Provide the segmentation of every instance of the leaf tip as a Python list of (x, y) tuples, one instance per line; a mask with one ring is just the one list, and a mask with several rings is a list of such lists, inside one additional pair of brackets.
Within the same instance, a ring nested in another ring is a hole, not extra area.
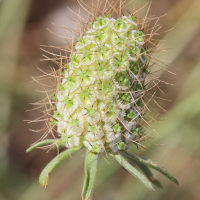
[(153, 177), (149, 177), (149, 180), (156, 186), (160, 188), (164, 188), (163, 187), (160, 181), (159, 181)]
[(153, 186), (151, 186), (150, 189), (152, 192), (156, 192)]
[(49, 181), (49, 174), (48, 172), (45, 176), (42, 172), (39, 178), (39, 183), (43, 186), (41, 187), (47, 188)]
[(177, 179), (175, 178), (173, 182), (178, 185), (179, 185), (179, 183)]
[(31, 151), (30, 146), (26, 151), (26, 153), (30, 152)]

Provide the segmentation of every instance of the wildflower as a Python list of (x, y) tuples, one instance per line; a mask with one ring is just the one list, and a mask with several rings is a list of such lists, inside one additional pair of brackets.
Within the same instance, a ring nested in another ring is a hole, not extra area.
[[(48, 164), (40, 175), (40, 184), (45, 187), (48, 185), (48, 178), (53, 169), (65, 158), (79, 149), (84, 147), (88, 150), (85, 159), (85, 177), (82, 195), (82, 199), (89, 199), (91, 195), (94, 182), (98, 156), (105, 153), (112, 156), (126, 169), (133, 175), (146, 185), (150, 190), (154, 191), (152, 183), (160, 187), (161, 183), (154, 178), (148, 167), (154, 168), (162, 173), (176, 183), (178, 183), (171, 173), (164, 168), (159, 167), (149, 160), (134, 154), (130, 153), (129, 149), (132, 144), (138, 147), (143, 137), (143, 131), (144, 127), (149, 125), (145, 118), (145, 114), (148, 108), (147, 103), (152, 97), (148, 90), (155, 91), (156, 83), (153, 81), (146, 81), (150, 76), (151, 67), (150, 63), (153, 50), (148, 48), (148, 44), (154, 34), (152, 27), (152, 34), (147, 34), (146, 31), (149, 22), (147, 18), (140, 19), (136, 16), (136, 12), (123, 17), (122, 12), (122, 6), (119, 7), (112, 5), (106, 0), (106, 4), (109, 8), (104, 7), (103, 10), (88, 12), (93, 19), (89, 22), (85, 23), (85, 18), (82, 24), (83, 29), (79, 30), (80, 35), (75, 43), (72, 43), (69, 56), (65, 61), (60, 56), (60, 69), (52, 73), (56, 79), (57, 85), (52, 98), (48, 97), (49, 105), (45, 114), (49, 132), (57, 132), (59, 138), (55, 139), (41, 141), (28, 149), (29, 151), (39, 146), (52, 144), (52, 146), (65, 146), (66, 150), (61, 153)], [(146, 177), (130, 164), (127, 160), (134, 162), (144, 173)], [(118, 15), (114, 19), (114, 14)], [(53, 60), (57, 62), (57, 57)]]

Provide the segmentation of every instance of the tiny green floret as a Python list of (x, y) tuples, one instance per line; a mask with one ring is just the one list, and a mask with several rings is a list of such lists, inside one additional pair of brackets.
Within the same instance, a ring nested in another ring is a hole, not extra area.
[[(119, 150), (118, 145), (123, 142), (126, 147), (131, 141), (131, 139), (126, 132), (136, 130), (136, 125), (140, 126), (138, 122), (141, 111), (143, 105), (138, 106), (137, 103), (143, 95), (136, 92), (138, 87), (144, 80), (148, 73), (147, 57), (144, 55), (145, 49), (145, 34), (140, 30), (138, 30), (137, 23), (125, 16), (115, 19), (108, 16), (99, 16), (93, 23), (86, 33), (78, 38), (75, 47), (75, 51), (71, 56), (68, 64), (69, 68), (65, 69), (65, 75), (56, 94), (58, 100), (54, 114), (57, 120), (57, 132), (70, 137), (66, 145), (67, 148), (83, 147), (84, 145), (89, 151), (96, 152), (98, 151), (102, 153), (106, 150), (115, 153)], [(138, 66), (137, 75), (132, 66)], [(145, 68), (147, 73), (140, 70), (141, 68)], [(97, 131), (92, 131), (95, 125)], [(145, 91), (145, 85), (141, 90)], [(64, 116), (62, 119), (60, 116)]]

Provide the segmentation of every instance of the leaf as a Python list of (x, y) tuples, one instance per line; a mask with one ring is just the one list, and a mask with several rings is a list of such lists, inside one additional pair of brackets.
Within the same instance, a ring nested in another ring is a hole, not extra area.
[(59, 140), (53, 139), (49, 139), (47, 140), (41, 141), (33, 145), (26, 150), (26, 152), (29, 152), (35, 149), (35, 148), (51, 144), (54, 144), (55, 142), (56, 146), (61, 146), (63, 142), (64, 144), (65, 142)]
[(149, 159), (141, 157), (140, 157), (129, 152), (128, 152), (121, 150), (120, 149), (119, 154), (120, 154), (128, 159), (132, 161), (136, 161), (152, 168), (158, 171), (164, 175), (172, 181), (177, 184), (179, 184), (177, 179), (165, 168), (164, 167), (160, 167), (154, 163)]
[(111, 154), (111, 156), (112, 156), (127, 170), (134, 176), (139, 180), (149, 189), (154, 192), (155, 192), (155, 191), (151, 182), (141, 173), (135, 168), (125, 160), (122, 156), (118, 155), (115, 155)]
[(69, 149), (63, 152), (56, 156), (53, 160), (49, 162), (43, 170), (41, 174), (40, 173), (39, 181), (42, 186), (46, 188), (48, 186), (49, 176), (49, 175), (58, 164), (66, 158), (72, 153), (76, 151), (81, 148), (72, 148), (74, 149)]
[(98, 154), (96, 153), (90, 152), (86, 155), (85, 160), (85, 167), (84, 174), (85, 172), (84, 183), (82, 193), (82, 200), (87, 200), (91, 199), (92, 192), (95, 179), (95, 177), (97, 169)]
[(94, 192), (92, 192), (88, 200), (92, 200), (92, 193)]
[(153, 177), (153, 175), (149, 168), (145, 165), (136, 161), (132, 161), (137, 165), (138, 165), (138, 166), (143, 172), (148, 179), (156, 186), (160, 188), (163, 188), (162, 184), (159, 182), (161, 181), (159, 181)]
[(47, 140), (41, 141), (33, 145), (26, 150), (26, 152), (29, 152), (35, 149), (35, 148), (47, 145), (51, 144), (56, 143), (56, 140), (54, 139), (49, 139)]

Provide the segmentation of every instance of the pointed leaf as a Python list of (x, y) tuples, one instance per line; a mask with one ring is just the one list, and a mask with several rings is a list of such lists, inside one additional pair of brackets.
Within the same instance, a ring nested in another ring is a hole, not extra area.
[(69, 149), (63, 152), (56, 156), (53, 160), (49, 162), (43, 170), (41, 174), (40, 175), (39, 180), (40, 184), (44, 187), (47, 187), (48, 186), (49, 176), (49, 175), (57, 165), (72, 153), (76, 151), (81, 148), (72, 148), (74, 149)]
[(41, 141), (33, 145), (26, 150), (26, 152), (29, 152), (35, 149), (35, 148), (47, 145), (55, 143), (57, 141), (54, 139), (50, 139), (42, 141)]
[(85, 167), (84, 174), (85, 172), (84, 183), (82, 193), (82, 200), (87, 200), (91, 199), (93, 187), (95, 179), (95, 177), (97, 169), (97, 164), (98, 154), (96, 153), (90, 152), (86, 155), (85, 160)]
[(137, 165), (138, 165), (138, 166), (143, 172), (148, 179), (156, 186), (160, 188), (163, 188), (162, 184), (159, 182), (161, 181), (159, 181), (153, 177), (153, 175), (149, 168), (145, 165), (136, 161), (132, 161)]
[(158, 171), (164, 175), (172, 181), (177, 184), (179, 184), (177, 179), (165, 168), (164, 167), (160, 167), (154, 163), (149, 159), (141, 157), (140, 157), (129, 152), (128, 152), (121, 150), (120, 149), (119, 154), (120, 154), (130, 160), (135, 161), (136, 161), (152, 168)]
[(127, 170), (134, 176), (142, 182), (146, 187), (150, 189), (150, 190), (155, 192), (155, 191), (151, 182), (141, 173), (135, 168), (125, 160), (122, 156), (118, 155), (112, 155), (111, 153), (111, 157), (112, 156)]
[(33, 145), (26, 150), (26, 152), (29, 152), (35, 149), (35, 148), (51, 144), (54, 144), (55, 143), (58, 148), (58, 146), (61, 147), (65, 147), (65, 143), (67, 143), (65, 141), (61, 141), (58, 139), (50, 139), (42, 141), (41, 141)]

